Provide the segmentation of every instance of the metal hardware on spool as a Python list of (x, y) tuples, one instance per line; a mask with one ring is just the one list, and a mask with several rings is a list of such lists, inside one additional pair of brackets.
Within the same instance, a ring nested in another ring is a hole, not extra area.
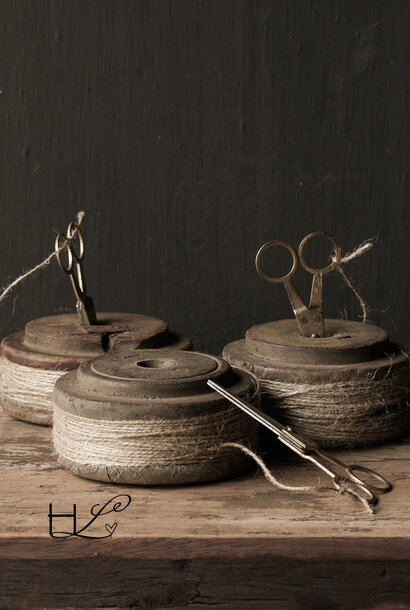
[[(79, 323), (77, 314), (64, 314), (44, 317), (26, 323), (25, 331), (12, 334), (3, 339), (1, 346), (1, 357), (15, 364), (46, 371), (68, 371), (76, 368), (87, 359), (109, 352), (115, 352), (123, 349), (160, 348), (169, 347), (188, 351), (193, 347), (190, 339), (169, 330), (166, 322), (156, 318), (137, 314), (117, 313), (98, 313), (98, 324), (85, 328)], [(40, 408), (32, 409), (7, 396), (3, 393), (1, 400), (4, 411), (15, 418), (45, 425), (52, 424), (52, 414), (48, 411)]]
[[(298, 254), (290, 244), (282, 241), (269, 241), (261, 247), (256, 256), (255, 263), (258, 274), (268, 282), (284, 284), (295, 315), (295, 320), (281, 320), (258, 325), (250, 328), (246, 334), (246, 350), (255, 357), (275, 362), (310, 364), (346, 364), (363, 361), (375, 357), (382, 352), (388, 342), (387, 334), (381, 328), (347, 320), (326, 320), (326, 326), (323, 314), (323, 276), (342, 265), (341, 247), (335, 237), (326, 232), (316, 231), (303, 238), (298, 248)], [(293, 261), (291, 269), (288, 274), (278, 278), (269, 276), (263, 271), (261, 263), (264, 253), (269, 249), (276, 246), (284, 247), (291, 253)], [(334, 253), (332, 262), (324, 268), (315, 268), (307, 263), (304, 250), (309, 241), (320, 236), (327, 238), (332, 242)], [(305, 270), (313, 276), (309, 307), (305, 305), (291, 279), (297, 270), (299, 261)]]
[[(293, 247), (288, 243), (281, 241), (270, 241), (263, 245), (259, 250), (256, 256), (255, 263), (258, 274), (269, 283), (283, 283), (286, 290), (296, 318), (300, 334), (305, 337), (315, 338), (324, 337), (325, 333), (323, 314), (323, 276), (336, 268), (341, 258), (341, 250), (340, 246), (334, 237), (327, 233), (318, 231), (309, 234), (300, 243), (297, 255)], [(315, 268), (308, 265), (305, 260), (304, 249), (307, 243), (313, 238), (320, 236), (328, 238), (334, 246), (335, 260), (324, 268)], [(286, 275), (276, 278), (270, 276), (263, 271), (261, 261), (263, 255), (268, 249), (278, 246), (286, 248), (292, 255), (293, 262), (291, 270)], [(305, 270), (313, 275), (309, 307), (305, 305), (291, 279), (297, 271), (299, 261)]]
[[(273, 283), (284, 283), (295, 314), (295, 319), (278, 320), (252, 326), (246, 331), (245, 338), (226, 345), (222, 355), (231, 365), (250, 372), (260, 380), (262, 395), (262, 406), (268, 414), (273, 414), (281, 421), (281, 416), (285, 417), (285, 410), (275, 410), (283, 399), (289, 418), (289, 422), (297, 434), (309, 434), (303, 427), (298, 429), (297, 421), (291, 421), (291, 409), (296, 403), (296, 409), (303, 409), (304, 417), (309, 418), (307, 404), (311, 404), (314, 395), (320, 396), (321, 388), (331, 387), (334, 383), (339, 388), (345, 383), (351, 384), (354, 392), (354, 383), (364, 385), (369, 382), (369, 400), (371, 400), (371, 386), (376, 382), (400, 375), (400, 401), (406, 400), (406, 387), (410, 388), (409, 356), (401, 347), (391, 343), (386, 332), (381, 328), (368, 324), (347, 320), (323, 319), (322, 282), (323, 275), (337, 268), (351, 287), (342, 265), (370, 248), (372, 244), (365, 244), (352, 254), (342, 258), (340, 246), (333, 236), (321, 231), (310, 234), (301, 241), (298, 254), (289, 244), (279, 241), (268, 242), (257, 252), (256, 265), (258, 273), (267, 281)], [(317, 236), (324, 236), (331, 240), (335, 250), (332, 263), (320, 270), (307, 265), (304, 249), (308, 241)], [(260, 264), (266, 249), (281, 246), (289, 250), (293, 260), (292, 267), (289, 273), (279, 278), (269, 277)], [(310, 304), (306, 307), (291, 281), (299, 262), (313, 277)], [(388, 432), (383, 431), (383, 439), (397, 436), (409, 425), (408, 416), (404, 414), (402, 420), (396, 419)], [(330, 428), (327, 439), (310, 437), (326, 446), (341, 446), (332, 440)], [(383, 395), (375, 397), (375, 405), (380, 404), (380, 412), (383, 413)], [(351, 446), (362, 443), (352, 435), (347, 443)], [(390, 401), (395, 390), (385, 388), (386, 395)], [(319, 415), (314, 413), (312, 404), (311, 418), (317, 423)], [(397, 402), (397, 414), (401, 412), (401, 402)]]
[[(54, 398), (56, 412), (54, 426), (54, 433), (64, 435), (65, 426), (58, 427), (59, 412), (93, 422), (101, 422), (114, 427), (116, 423), (148, 421), (154, 426), (156, 421), (169, 422), (170, 434), (179, 421), (192, 420), (192, 429), (188, 426), (187, 434), (191, 443), (195, 441), (195, 422), (207, 416), (218, 416), (230, 407), (228, 402), (207, 387), (207, 379), (218, 380), (234, 394), (241, 397), (257, 397), (257, 385), (252, 377), (243, 371), (235, 370), (225, 361), (215, 356), (201, 353), (172, 350), (138, 350), (131, 352), (124, 351), (110, 354), (84, 362), (78, 369), (62, 376), (55, 385)], [(235, 449), (222, 459), (216, 455), (202, 462), (187, 455), (183, 466), (151, 464), (141, 467), (136, 454), (129, 464), (112, 467), (108, 464), (103, 468), (93, 467), (91, 454), (83, 464), (59, 451), (55, 442), (59, 463), (79, 476), (118, 483), (149, 485), (179, 484), (214, 480), (238, 473), (249, 463), (249, 459)], [(244, 425), (250, 440), (256, 434), (257, 426), (244, 420)], [(161, 435), (154, 433), (150, 442), (155, 453), (156, 443), (164, 442)], [(90, 442), (92, 448), (97, 441), (91, 437)], [(132, 442), (132, 435), (127, 435), (128, 442)]]
[[(14, 418), (49, 426), (52, 422), (52, 392), (58, 373), (75, 369), (85, 360), (105, 353), (123, 349), (168, 348), (188, 350), (193, 348), (190, 339), (169, 330), (166, 322), (156, 318), (137, 314), (117, 313), (96, 313), (92, 298), (88, 296), (82, 264), (85, 251), (84, 239), (80, 226), (84, 213), (79, 211), (75, 220), (68, 225), (66, 234), (61, 233), (56, 236), (54, 254), (62, 271), (69, 276), (76, 298), (77, 314), (65, 314), (45, 317), (26, 323), (25, 331), (11, 334), (1, 342), (1, 357), (4, 364), (1, 403), (5, 412)], [(63, 260), (63, 252), (67, 254), (67, 264)]]
[[(76, 309), (82, 326), (86, 327), (97, 324), (96, 314), (93, 301), (91, 297), (87, 295), (87, 290), (82, 265), (85, 250), (83, 234), (77, 222), (72, 221), (68, 226), (67, 234), (58, 234), (55, 241), (55, 250), (58, 263), (62, 271), (70, 277), (72, 285), (76, 298)], [(63, 248), (67, 252), (68, 260), (67, 266), (64, 265), (62, 258), (62, 252)], [(74, 244), (78, 239), (79, 253), (75, 251)]]

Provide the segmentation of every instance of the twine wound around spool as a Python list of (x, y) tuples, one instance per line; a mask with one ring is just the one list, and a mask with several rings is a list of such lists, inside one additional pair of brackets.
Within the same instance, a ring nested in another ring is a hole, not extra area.
[[(110, 480), (138, 473), (143, 479), (144, 469), (159, 469), (172, 466), (175, 471), (181, 472), (190, 464), (206, 463), (218, 467), (218, 462), (235, 453), (229, 443), (252, 445), (257, 441), (257, 425), (250, 423), (248, 418), (236, 409), (231, 407), (206, 415), (189, 418), (169, 419), (156, 418), (117, 421), (90, 419), (67, 412), (54, 405), (53, 442), (58, 461), (69, 467), (74, 472), (86, 466), (91, 478), (100, 478), (101, 473), (105, 473)], [(250, 399), (257, 400), (257, 393)]]
[(259, 379), (262, 396), (268, 400), (273, 413), (284, 425), (289, 425), (298, 433), (303, 434), (322, 445), (329, 447), (365, 445), (386, 440), (405, 432), (410, 426), (410, 411), (408, 399), (410, 392), (410, 372), (408, 366), (392, 373), (387, 372), (381, 379), (375, 379), (375, 373), (366, 378), (357, 378), (353, 375), (351, 380), (316, 384), (298, 383), (286, 383), (264, 378)]
[(2, 394), (2, 401), (7, 403), (9, 410), (13, 410), (14, 404), (29, 410), (52, 413), (53, 408), (53, 391), (55, 383), (66, 371), (62, 370), (50, 370), (25, 366), (14, 362), (1, 356), (0, 363)]

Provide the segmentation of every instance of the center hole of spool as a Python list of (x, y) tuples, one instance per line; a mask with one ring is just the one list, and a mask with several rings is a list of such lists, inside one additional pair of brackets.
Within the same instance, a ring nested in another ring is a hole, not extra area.
[(144, 368), (151, 368), (155, 369), (166, 368), (170, 368), (175, 365), (173, 360), (165, 359), (153, 359), (151, 360), (145, 360), (137, 362), (137, 366)]

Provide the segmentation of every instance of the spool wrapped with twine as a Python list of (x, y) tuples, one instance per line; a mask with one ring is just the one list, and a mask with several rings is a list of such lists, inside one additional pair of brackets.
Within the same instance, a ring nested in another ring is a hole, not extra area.
[[(301, 383), (285, 383), (264, 378), (260, 380), (264, 403), (284, 425), (288, 425), (324, 446), (331, 447), (351, 447), (376, 443), (394, 438), (403, 434), (409, 429), (410, 421), (409, 395), (410, 391), (410, 369), (406, 366), (401, 369), (385, 371), (381, 379), (375, 379), (373, 373), (363, 378), (352, 373), (350, 380), (315, 384)], [(265, 368), (264, 375), (268, 374)]]
[[(85, 360), (112, 350), (151, 348), (169, 348), (189, 350), (193, 347), (189, 338), (169, 330), (166, 322), (153, 317), (137, 314), (98, 312), (96, 323), (90, 326), (82, 326), (76, 314), (65, 314), (50, 316), (27, 322), (24, 332), (14, 333), (4, 338), (1, 344), (0, 368), (1, 372), (1, 405), (6, 413), (17, 419), (43, 425), (50, 425), (52, 421), (53, 402), (52, 398), (55, 382), (66, 372), (74, 369)], [(0, 294), (0, 303), (6, 298), (14, 288), (32, 274), (44, 268), (70, 244), (74, 244), (85, 213), (79, 211), (70, 237), (65, 236), (61, 245), (37, 265), (11, 282)]]
[(77, 314), (64, 314), (46, 317), (31, 321), (26, 326), (24, 332), (14, 333), (4, 338), (0, 346), (1, 390), (1, 403), (5, 412), (14, 418), (44, 425), (51, 425), (53, 405), (52, 397), (55, 383), (65, 372), (75, 369), (83, 361), (111, 350), (151, 348), (169, 348), (190, 350), (192, 346), (190, 339), (179, 334), (168, 331), (166, 322), (152, 317), (135, 314), (113, 313), (98, 313), (98, 325), (86, 329), (79, 325)]
[(259, 389), (254, 379), (246, 373), (234, 370), (222, 359), (206, 354), (168, 350), (139, 350), (109, 354), (83, 363), (77, 370), (67, 373), (57, 381), (54, 392), (53, 444), (59, 464), (80, 476), (110, 482), (145, 485), (176, 484), (215, 480), (240, 472), (249, 464), (249, 456), (238, 450), (237, 445), (253, 448), (257, 442), (257, 423), (210, 389), (206, 383), (207, 379), (217, 379), (237, 395), (254, 403), (259, 403)]
[[(343, 256), (335, 238), (326, 233), (316, 232), (306, 236), (299, 247), (299, 258), (308, 240), (319, 235), (329, 238), (334, 243), (335, 251), (331, 258), (331, 265), (323, 269), (313, 269), (304, 262), (304, 268), (314, 273), (311, 302), (314, 296), (316, 301), (309, 314), (316, 311), (319, 322), (322, 315), (322, 297), (321, 288), (322, 274), (335, 268), (358, 299), (363, 315), (363, 323), (346, 320), (325, 320), (321, 333), (300, 332), (296, 320), (280, 320), (254, 326), (247, 330), (244, 340), (236, 341), (225, 346), (223, 356), (232, 365), (254, 374), (259, 381), (262, 394), (262, 406), (283, 424), (289, 426), (296, 432), (326, 447), (353, 447), (391, 439), (408, 431), (410, 423), (410, 366), (407, 351), (390, 342), (384, 329), (367, 324), (367, 305), (345, 268), (346, 264), (372, 248), (373, 240), (363, 243), (351, 253)], [(281, 242), (269, 242), (258, 251), (256, 262), (258, 273), (271, 282), (281, 282), (292, 276), (298, 260), (294, 252), (294, 267), (285, 278), (270, 278), (261, 269), (260, 257), (267, 248), (276, 245), (284, 245), (293, 252), (290, 246)], [(306, 306), (292, 302), (299, 323), (307, 323)]]
[[(386, 333), (376, 327), (340, 320), (326, 320), (330, 337), (315, 340), (314, 347), (298, 334), (294, 320), (283, 320), (253, 327), (247, 331), (245, 340), (234, 342), (225, 347), (223, 355), (231, 364), (255, 375), (260, 384), (263, 409), (284, 424), (291, 426), (295, 432), (304, 435), (325, 447), (351, 447), (367, 445), (395, 438), (406, 432), (410, 425), (410, 374), (409, 357), (406, 351), (388, 342)], [(261, 336), (266, 338), (265, 344), (260, 343)], [(276, 340), (269, 342), (275, 334)]]

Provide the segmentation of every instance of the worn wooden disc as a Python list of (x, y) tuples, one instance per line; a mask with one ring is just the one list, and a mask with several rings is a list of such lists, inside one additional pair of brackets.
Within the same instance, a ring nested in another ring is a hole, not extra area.
[[(75, 369), (83, 362), (91, 357), (128, 349), (154, 348), (158, 349), (167, 348), (189, 350), (193, 348), (190, 339), (168, 329), (167, 323), (159, 319), (138, 314), (116, 313), (98, 313), (98, 326), (82, 327), (76, 314), (65, 314), (45, 317), (28, 322), (24, 332), (13, 333), (2, 340), (1, 347), (1, 356), (17, 364), (37, 369), (57, 371), (66, 371)], [(3, 394), (1, 401), (4, 411), (15, 418), (43, 425), (50, 425), (53, 419), (49, 409), (37, 406), (33, 408)]]
[(294, 362), (275, 361), (257, 356), (248, 351), (246, 340), (239, 340), (226, 345), (223, 351), (223, 356), (232, 366), (240, 368), (254, 375), (259, 379), (263, 379), (288, 383), (329, 383), (367, 377), (371, 375), (373, 379), (380, 379), (388, 373), (392, 373), (402, 367), (408, 368), (409, 356), (399, 346), (392, 344), (386, 345), (385, 353), (376, 358), (360, 362), (354, 362), (338, 364), (320, 364), (309, 362), (303, 364)]
[(168, 346), (177, 347), (179, 342), (186, 349), (191, 346), (190, 340), (169, 331), (167, 323), (156, 318), (137, 314), (115, 313), (99, 313), (98, 318), (99, 324), (91, 327), (81, 327), (76, 314), (65, 314), (45, 317), (28, 322), (24, 332), (15, 333), (3, 339), (0, 352), (11, 361), (36, 368), (66, 370), (74, 369), (85, 359), (103, 354), (109, 351), (133, 347), (137, 349)]
[[(409, 355), (399, 346), (387, 344), (385, 353), (373, 359), (362, 362), (337, 364), (289, 363), (263, 359), (250, 353), (247, 349), (245, 339), (228, 344), (223, 351), (223, 355), (232, 365), (255, 375), (260, 381), (263, 410), (282, 423), (291, 426), (295, 432), (318, 443), (323, 447), (353, 447), (394, 438), (406, 432), (410, 424), (410, 417), (407, 405), (410, 382)], [(346, 391), (346, 416), (334, 406), (331, 391), (335, 392), (335, 400), (340, 402), (343, 383)], [(354, 407), (355, 401), (360, 394), (363, 399), (355, 412)], [(271, 434), (264, 434), (264, 442), (270, 447)], [(367, 419), (368, 427), (363, 423)], [(330, 392), (325, 393), (327, 386)]]
[(218, 411), (227, 401), (206, 384), (208, 379), (214, 380), (233, 392), (242, 395), (248, 392), (254, 383), (252, 378), (242, 371), (235, 370), (224, 360), (215, 356), (196, 352), (163, 349), (163, 350), (141, 350), (113, 353), (86, 361), (76, 370), (68, 373), (60, 378), (55, 385), (54, 396), (55, 403), (66, 411), (78, 415), (95, 419), (123, 420), (157, 416), (172, 419)]
[(388, 337), (385, 331), (379, 327), (346, 320), (325, 319), (326, 336), (321, 338), (317, 337), (304, 337), (299, 333), (295, 319), (286, 319), (253, 326), (246, 332), (246, 350), (251, 354), (270, 362), (296, 363), (301, 364), (341, 364), (361, 362), (370, 360), (382, 354), (388, 342)]
[(322, 338), (306, 338), (299, 335), (293, 320), (284, 320), (254, 327), (247, 332), (246, 339), (228, 344), (223, 351), (223, 355), (231, 364), (255, 375), (260, 381), (263, 410), (296, 432), (319, 443), (322, 447), (354, 446), (393, 438), (408, 429), (410, 418), (406, 405), (410, 377), (409, 356), (401, 347), (389, 342), (386, 333), (380, 328), (342, 320), (326, 320), (325, 324), (330, 336)]
[[(57, 381), (54, 391), (54, 400), (57, 407), (68, 413), (94, 420), (129, 421), (157, 418), (173, 421), (216, 413), (228, 406), (228, 402), (206, 384), (208, 379), (213, 379), (238, 396), (255, 394), (256, 388), (254, 379), (244, 371), (234, 369), (221, 358), (207, 354), (164, 349), (159, 352), (155, 350), (142, 350), (113, 353), (84, 362), (77, 370), (68, 372)], [(212, 480), (229, 476), (242, 470), (248, 463), (247, 457), (234, 452), (231, 457), (207, 463), (188, 463), (181, 469), (174, 466), (146, 467), (140, 472), (133, 463), (119, 472), (116, 468), (98, 474), (86, 464), (80, 465), (60, 456), (60, 463), (80, 476), (107, 481), (132, 484), (176, 484)], [(251, 430), (254, 424), (251, 419), (249, 425)]]

